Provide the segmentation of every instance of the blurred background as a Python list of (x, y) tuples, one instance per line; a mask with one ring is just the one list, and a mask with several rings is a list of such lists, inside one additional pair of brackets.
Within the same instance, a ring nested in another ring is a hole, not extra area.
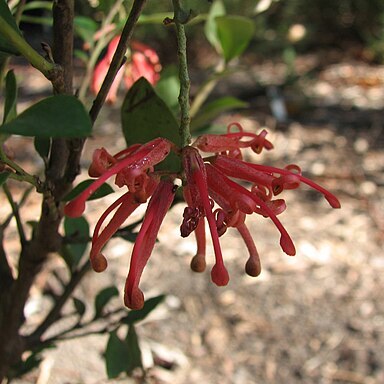
[[(334, 384), (338, 383), (379, 384), (384, 382), (384, 258), (383, 251), (384, 229), (384, 6), (383, 0), (233, 0), (224, 2), (228, 14), (249, 17), (254, 25), (254, 34), (245, 52), (227, 65), (229, 73), (215, 84), (206, 102), (225, 96), (232, 96), (243, 102), (240, 108), (227, 109), (215, 116), (213, 122), (199, 126), (196, 132), (223, 130), (228, 123), (238, 121), (249, 131), (267, 129), (276, 149), (261, 155), (249, 154), (246, 159), (280, 167), (292, 163), (298, 164), (306, 175), (336, 194), (341, 201), (342, 210), (332, 210), (320, 195), (304, 187), (297, 191), (284, 192), (288, 208), (280, 218), (296, 244), (297, 254), (294, 258), (286, 256), (279, 247), (278, 233), (269, 221), (261, 217), (250, 217), (247, 221), (259, 250), (264, 272), (257, 279), (245, 276), (243, 270), (247, 258), (245, 246), (235, 232), (228, 231), (220, 240), (231, 278), (229, 285), (221, 289), (211, 284), (208, 271), (198, 276), (189, 270), (189, 262), (195, 251), (194, 238), (181, 239), (178, 233), (184, 206), (176, 205), (167, 217), (151, 260), (143, 275), (142, 286), (147, 298), (162, 293), (167, 295), (166, 301), (137, 330), (141, 338), (144, 361), (148, 371), (147, 377), (133, 382), (185, 384), (206, 383), (256, 384), (277, 383)], [(66, 341), (47, 353), (40, 368), (14, 383), (82, 383), (86, 384), (128, 382), (132, 379), (107, 380), (102, 356), (108, 336), (94, 335), (88, 337)], [(187, 25), (193, 97), (199, 92), (199, 87), (213, 75), (220, 62), (220, 56), (205, 36), (204, 27), (211, 4), (204, 0), (184, 1), (202, 11)], [(87, 300), (99, 289), (116, 283), (120, 289), (124, 282), (132, 244), (117, 238), (111, 241), (105, 251), (111, 261), (108, 271), (100, 275), (91, 272), (75, 294)], [(82, 181), (94, 149), (104, 145), (111, 152), (120, 151), (125, 145), (120, 129), (120, 107), (126, 91), (121, 89), (116, 103), (105, 107), (84, 152)], [(133, 37), (156, 50), (163, 68), (160, 77), (177, 62), (175, 34), (172, 28), (165, 28), (160, 21), (140, 24)], [(20, 110), (51, 91), (49, 83), (19, 58), (11, 63), (19, 80)], [(35, 47), (50, 38), (49, 12), (31, 10), (22, 21), (21, 28)], [(28, 326), (33, 327), (45, 314), (50, 301), (43, 293), (49, 283), (43, 274), (37, 283), (27, 308)], [(38, 170), (41, 164), (29, 139), (16, 137), (8, 143), (18, 161), (28, 170)], [(77, 0), (77, 14), (97, 21), (115, 2)], [(149, 1), (145, 12), (147, 16), (171, 11), (171, 2)], [(100, 213), (101, 205), (108, 206), (115, 196), (88, 205), (88, 221), (94, 225)], [(25, 217), (33, 220), (39, 212), (39, 201), (37, 197), (25, 206)], [(8, 235), (8, 246), (16, 258), (18, 251), (16, 225)], [(76, 63), (76, 79), (79, 83), (84, 73), (84, 62), (78, 57)], [(47, 270), (58, 269), (65, 269), (61, 262), (52, 258)], [(213, 254), (209, 243), (207, 260), (212, 260)], [(80, 36), (76, 43), (79, 49), (85, 45)], [(13, 183), (12, 187), (16, 194), (20, 185)], [(112, 304), (121, 305), (121, 297)]]

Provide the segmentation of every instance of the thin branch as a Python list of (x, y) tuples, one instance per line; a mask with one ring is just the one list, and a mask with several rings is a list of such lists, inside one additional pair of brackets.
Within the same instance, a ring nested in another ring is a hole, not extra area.
[(61, 311), (63, 307), (71, 296), (73, 292), (80, 282), (84, 276), (90, 269), (90, 264), (89, 259), (79, 270), (73, 273), (70, 280), (66, 286), (64, 291), (58, 299), (53, 307), (46, 317), (38, 327), (31, 335), (27, 337), (27, 344), (32, 345), (40, 340), (41, 337), (49, 327), (53, 324), (59, 319), (61, 315)]
[(190, 93), (190, 83), (187, 60), (187, 43), (184, 24), (183, 23), (183, 12), (181, 7), (180, 0), (173, 0), (174, 16), (173, 22), (175, 23), (177, 36), (178, 46), (179, 73), (180, 87), (180, 93), (178, 98), (181, 112), (181, 117), (179, 130), (181, 139), (182, 147), (189, 145), (191, 140), (190, 129), (190, 116), (189, 111), (190, 107), (189, 103)]
[(21, 246), (23, 247), (26, 243), (26, 238), (19, 212), (19, 208), (18, 206), (13, 199), (12, 195), (6, 183), (4, 184), (3, 185), (3, 189), (11, 207), (13, 215), (15, 218), (18, 231), (20, 239)]
[[(31, 188), (26, 189), (17, 205), (18, 209), (22, 207), (26, 201), (27, 198), (34, 188), (31, 187)], [(4, 221), (4, 222), (0, 224), (0, 234), (2, 234), (6, 228), (7, 228), (13, 217), (14, 216), (12, 212)]]
[[(98, 58), (100, 54), (104, 48), (111, 34), (106, 33), (101, 35), (94, 46), (86, 66), (86, 72), (79, 89), (78, 96), (80, 100), (84, 100), (87, 88), (89, 84), (91, 78), (92, 72), (96, 64)], [(124, 0), (118, 0), (112, 7), (103, 21), (100, 30), (103, 31), (103, 29), (108, 27), (112, 22), (122, 4)]]
[(15, 162), (8, 158), (1, 146), (0, 147), (0, 161), (5, 164), (9, 166), (11, 168), (17, 173), (15, 174), (11, 174), (8, 176), (19, 181), (25, 181), (38, 188), (40, 185), (38, 178), (32, 175), (27, 172)]
[(135, 26), (147, 0), (134, 0), (131, 10), (122, 32), (121, 37), (107, 74), (99, 91), (94, 101), (89, 113), (92, 120), (94, 123), (105, 101), (111, 86), (124, 60), (124, 57)]

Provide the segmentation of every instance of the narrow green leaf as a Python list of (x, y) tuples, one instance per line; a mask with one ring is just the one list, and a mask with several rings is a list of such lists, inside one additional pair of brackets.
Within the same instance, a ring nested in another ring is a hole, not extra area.
[(7, 74), (5, 80), (5, 93), (4, 110), (3, 123), (9, 122), (14, 119), (17, 115), (17, 87), (16, 78), (13, 70), (9, 70)]
[(238, 16), (222, 16), (214, 18), (217, 26), (217, 31), (224, 57), (227, 62), (239, 56), (247, 47), (253, 36), (255, 27), (253, 21), (249, 18)]
[[(158, 137), (166, 138), (180, 147), (180, 143), (179, 129), (177, 121), (165, 103), (156, 93), (151, 85), (146, 79), (142, 77), (128, 91), (122, 106), (122, 127), (125, 138), (128, 145), (139, 143), (145, 143)], [(158, 169), (165, 169), (169, 171), (177, 172), (181, 169), (180, 158), (172, 152), (158, 167)]]
[(142, 367), (142, 356), (140, 347), (138, 342), (138, 338), (135, 329), (134, 325), (130, 325), (128, 329), (127, 335), (125, 340), (128, 347), (129, 354), (128, 355), (128, 368), (126, 372), (129, 374), (130, 373), (136, 368)]
[(233, 97), (223, 97), (213, 101), (205, 106), (198, 114), (191, 123), (191, 130), (197, 130), (210, 122), (222, 113), (230, 110), (247, 107), (248, 103)]
[(129, 348), (127, 344), (117, 336), (117, 330), (110, 333), (105, 353), (106, 370), (109, 379), (117, 377), (120, 374), (127, 371), (128, 365)]
[[(73, 199), (77, 196), (83, 191), (91, 184), (96, 180), (94, 179), (88, 179), (80, 183), (69, 192), (63, 199), (63, 201), (69, 201)], [(89, 200), (93, 200), (101, 198), (105, 196), (114, 192), (114, 191), (110, 185), (106, 183), (103, 183), (100, 188), (99, 188), (87, 199)]]
[(149, 299), (145, 301), (143, 308), (139, 310), (133, 310), (128, 313), (126, 317), (122, 319), (122, 323), (130, 325), (142, 320), (146, 318), (149, 314), (151, 312), (164, 300), (165, 296), (166, 295), (160, 295)]
[(119, 293), (118, 289), (114, 286), (110, 286), (101, 290), (97, 295), (95, 299), (95, 313), (94, 318), (97, 318), (101, 316), (105, 307), (112, 298), (119, 295)]
[(88, 245), (89, 239), (89, 225), (87, 221), (84, 217), (73, 218), (65, 217), (64, 222), (64, 227), (65, 235), (68, 240), (73, 241), (73, 243), (66, 244), (73, 258), (71, 265), (71, 269), (77, 266), (83, 255)]
[(0, 133), (16, 134), (24, 136), (35, 136), (48, 138), (51, 137), (61, 137), (65, 138), (76, 137), (85, 137), (91, 135), (92, 124), (88, 114), (83, 105), (76, 97), (65, 95), (56, 95), (45, 99), (35, 104), (17, 116), (16, 118), (0, 127)]
[(215, 0), (210, 9), (206, 23), (204, 29), (205, 35), (207, 39), (216, 50), (218, 53), (222, 53), (220, 41), (217, 32), (216, 17), (222, 16), (226, 14), (225, 8), (222, 0)]
[(80, 318), (82, 318), (86, 310), (86, 307), (84, 302), (79, 299), (78, 299), (74, 297), (73, 299), (73, 303), (77, 313), (79, 314)]
[[(9, 8), (6, 1), (4, 0), (0, 0), (0, 16), (3, 20), (0, 21), (1, 22), (5, 22), (7, 23), (15, 30), (21, 35), (21, 33)], [(14, 48), (14, 47), (9, 41), (9, 40), (4, 37), (0, 34), (0, 51), (15, 55), (19, 54), (18, 50)]]

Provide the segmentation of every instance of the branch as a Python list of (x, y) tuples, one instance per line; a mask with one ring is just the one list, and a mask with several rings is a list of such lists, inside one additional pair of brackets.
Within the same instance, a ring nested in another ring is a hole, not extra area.
[(73, 51), (74, 29), (73, 23), (74, 17), (74, 0), (57, 0), (53, 2), (52, 14), (53, 16), (53, 53), (54, 61), (63, 68), (62, 84), (54, 84), (57, 93), (72, 95), (73, 93), (72, 87), (73, 73)]
[[(115, 310), (104, 314), (103, 315), (102, 319), (108, 324), (99, 329), (84, 330), (88, 327), (93, 325), (101, 320), (101, 318), (94, 319), (93, 318), (84, 323), (77, 323), (73, 326), (69, 328), (64, 330), (59, 333), (48, 338), (43, 340), (29, 340), (29, 337), (27, 337), (27, 342), (30, 349), (32, 349), (36, 347), (41, 348), (45, 346), (51, 345), (56, 342), (61, 341), (65, 341), (79, 338), (97, 334), (105, 334), (106, 332), (110, 332), (117, 329), (122, 323), (122, 321), (126, 316), (126, 308), (119, 308)], [(119, 314), (119, 313), (123, 313), (123, 315), (112, 321), (109, 319)], [(83, 333), (73, 333), (76, 331), (83, 331)]]
[(185, 16), (180, 4), (180, 0), (172, 0), (174, 9), (174, 17), (173, 21), (176, 27), (178, 46), (179, 72), (180, 88), (180, 93), (178, 98), (181, 112), (181, 118), (179, 130), (181, 139), (182, 147), (189, 145), (191, 140), (190, 129), (189, 99), (190, 95), (190, 81), (188, 72), (187, 55), (187, 43), (184, 24), (183, 23)]
[[(4, 222), (0, 224), (0, 240), (2, 235), (2, 234), (7, 227), (11, 221), (14, 215), (12, 213), (8, 215), (8, 216), (4, 221)], [(22, 207), (26, 201), (27, 198), (34, 188), (30, 187), (24, 191), (23, 195), (17, 205), (18, 208)]]
[[(89, 86), (90, 80), (98, 58), (102, 51), (105, 47), (107, 43), (113, 36), (113, 34), (106, 33), (102, 33), (102, 34), (93, 47), (91, 54), (87, 62), (86, 68), (86, 72), (78, 91), (78, 96), (81, 101), (84, 101), (86, 93), (86, 91)], [(109, 11), (106, 17), (103, 21), (100, 30), (103, 31), (103, 29), (108, 29), (122, 4), (124, 0), (118, 0), (112, 7)]]
[(39, 342), (41, 337), (49, 327), (53, 324), (59, 319), (61, 315), (61, 311), (63, 307), (67, 301), (71, 296), (73, 292), (84, 276), (90, 269), (90, 261), (88, 260), (79, 270), (73, 273), (70, 280), (66, 286), (64, 291), (58, 299), (53, 307), (46, 317), (38, 327), (31, 335), (27, 337), (27, 344), (29, 347), (37, 342)]
[(4, 192), (8, 200), (12, 210), (13, 216), (15, 217), (17, 228), (19, 235), (20, 239), (20, 243), (23, 248), (26, 243), (26, 238), (24, 230), (20, 216), (18, 206), (13, 199), (13, 198), (6, 183), (3, 186), (3, 188)]
[(131, 11), (125, 24), (115, 53), (114, 55), (107, 74), (89, 112), (92, 122), (96, 122), (95, 121), (105, 101), (111, 86), (124, 60), (125, 54), (135, 26), (147, 0), (134, 0)]

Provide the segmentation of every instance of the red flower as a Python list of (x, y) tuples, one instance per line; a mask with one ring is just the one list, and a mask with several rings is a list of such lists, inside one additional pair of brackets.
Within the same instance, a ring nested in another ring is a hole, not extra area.
[[(180, 228), (182, 237), (186, 237), (195, 232), (197, 244), (197, 252), (191, 263), (191, 267), (194, 271), (201, 272), (205, 270), (206, 264), (205, 258), (206, 246), (205, 219), (207, 219), (212, 239), (215, 256), (215, 263), (211, 271), (212, 282), (220, 286), (226, 285), (230, 279), (223, 260), (219, 239), (230, 226), (236, 229), (243, 239), (248, 250), (249, 256), (245, 266), (246, 273), (252, 276), (260, 275), (261, 267), (258, 251), (245, 222), (246, 216), (255, 213), (271, 219), (280, 233), (280, 245), (284, 252), (293, 256), (296, 252), (293, 241), (277, 216), (286, 210), (285, 200), (275, 197), (284, 190), (297, 188), (303, 183), (321, 192), (333, 208), (339, 208), (340, 204), (337, 198), (327, 190), (301, 175), (301, 169), (296, 165), (289, 165), (283, 169), (246, 162), (242, 160), (241, 148), (250, 148), (258, 154), (264, 149), (270, 150), (274, 147), (266, 138), (267, 133), (264, 129), (260, 134), (245, 133), (239, 123), (228, 126), (228, 133), (223, 135), (202, 135), (190, 146), (184, 147), (181, 151), (183, 173), (176, 176), (184, 180), (183, 193), (187, 206), (184, 210), (182, 223)], [(94, 229), (90, 259), (95, 271), (102, 272), (107, 266), (107, 260), (101, 252), (102, 248), (135, 209), (150, 198), (146, 213), (134, 246), (125, 287), (124, 301), (127, 306), (133, 309), (140, 309), (144, 303), (144, 296), (138, 285), (144, 268), (152, 252), (160, 226), (173, 200), (175, 187), (172, 181), (176, 175), (162, 171), (163, 180), (153, 167), (165, 158), (172, 149), (180, 153), (167, 139), (158, 138), (142, 145), (136, 144), (112, 156), (103, 148), (96, 150), (89, 171), (90, 176), (98, 178), (91, 185), (65, 207), (65, 213), (72, 217), (80, 216), (85, 208), (85, 203), (89, 196), (111, 176), (116, 175), (115, 184), (120, 187), (127, 187), (128, 191), (112, 204), (101, 216)], [(202, 158), (198, 150), (205, 152), (215, 152), (213, 156)], [(101, 230), (103, 223), (114, 210), (114, 215), (106, 226)], [(235, 181), (235, 179), (251, 183), (248, 189)], [(237, 127), (237, 131), (232, 131), (232, 127)]]
[[(148, 198), (152, 196), (140, 231), (134, 248), (131, 260), (131, 267), (127, 279), (125, 295), (125, 302), (128, 307), (139, 309), (144, 303), (142, 294), (138, 287), (141, 274), (153, 248), (160, 225), (165, 214), (173, 200), (174, 188), (172, 181), (165, 179), (160, 181), (160, 177), (155, 173), (153, 167), (168, 155), (173, 145), (165, 139), (159, 138), (142, 145), (134, 145), (112, 156), (103, 148), (99, 149), (94, 152), (92, 164), (89, 169), (90, 176), (98, 178), (79, 195), (65, 206), (64, 211), (68, 217), (78, 217), (84, 212), (86, 200), (109, 178), (116, 175), (115, 182), (119, 187), (127, 186), (128, 191), (118, 199), (102, 214), (95, 227), (90, 254), (90, 258), (93, 269), (97, 272), (103, 272), (107, 267), (107, 261), (101, 251), (106, 243), (139, 205), (146, 202)], [(101, 232), (103, 223), (114, 210), (115, 214)]]
[[(116, 101), (118, 89), (123, 78), (126, 88), (128, 89), (141, 77), (145, 77), (152, 85), (156, 84), (160, 77), (159, 73), (161, 69), (161, 65), (157, 54), (153, 49), (142, 43), (134, 41), (131, 44), (131, 54), (125, 65), (120, 69), (113, 83), (107, 96), (107, 101), (113, 103)], [(95, 67), (91, 84), (91, 89), (94, 94), (97, 94), (100, 89), (106, 75), (120, 39), (120, 36), (117, 36), (109, 43), (106, 55), (104, 57)]]
[[(235, 227), (242, 237), (247, 247), (249, 255), (245, 268), (247, 274), (257, 276), (261, 270), (259, 257), (256, 247), (245, 223), (246, 215), (256, 213), (271, 219), (281, 234), (280, 245), (284, 252), (291, 256), (295, 255), (296, 251), (292, 240), (277, 216), (286, 209), (285, 200), (273, 198), (286, 189), (297, 189), (302, 182), (321, 192), (333, 208), (340, 208), (340, 204), (337, 198), (327, 190), (310, 180), (302, 176), (300, 169), (297, 165), (290, 165), (283, 169), (245, 162), (241, 160), (242, 156), (241, 149), (247, 147), (259, 154), (263, 148), (268, 150), (273, 148), (272, 144), (265, 138), (267, 133), (264, 129), (259, 135), (244, 132), (239, 124), (235, 123), (228, 127), (228, 133), (223, 135), (201, 135), (192, 145), (204, 152), (215, 152), (217, 155), (202, 159), (196, 148), (188, 147), (183, 149), (183, 163), (186, 176), (186, 185), (184, 189), (184, 196), (188, 206), (185, 210), (181, 227), (181, 236), (185, 237), (195, 230), (198, 246), (197, 254), (192, 260), (191, 266), (193, 270), (201, 272), (205, 269), (205, 242), (204, 217), (206, 217), (210, 228), (216, 259), (216, 263), (211, 271), (212, 280), (218, 285), (226, 285), (229, 279), (227, 271), (224, 266), (218, 237), (225, 233), (228, 227)], [(232, 179), (238, 179), (252, 183), (251, 187), (247, 189)], [(238, 128), (237, 132), (230, 131), (233, 126)], [(213, 211), (215, 204), (219, 207)]]

